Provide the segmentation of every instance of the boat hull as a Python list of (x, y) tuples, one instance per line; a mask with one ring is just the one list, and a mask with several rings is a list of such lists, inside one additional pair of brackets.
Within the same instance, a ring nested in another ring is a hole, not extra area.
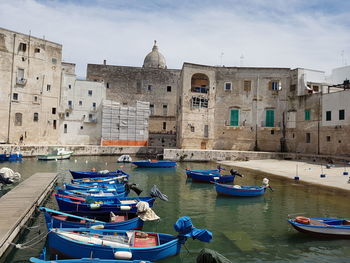
[[(146, 247), (119, 247), (98, 245), (94, 244), (81, 242), (72, 240), (60, 235), (54, 231), (53, 231), (48, 234), (48, 240), (50, 251), (51, 253), (60, 255), (67, 258), (84, 258), (93, 256), (94, 257), (102, 259), (115, 259), (115, 252), (130, 252), (132, 256), (131, 260), (142, 260), (157, 261), (178, 254), (181, 248), (181, 244), (179, 240), (173, 236), (164, 234), (158, 234), (160, 240), (167, 239), (168, 241), (158, 246)], [(96, 234), (100, 232), (92, 232)]]
[(161, 161), (155, 160), (157, 161), (133, 161), (132, 163), (137, 166), (143, 168), (171, 168), (176, 166), (176, 162), (174, 161), (169, 161), (159, 160)]
[(288, 222), (298, 231), (302, 233), (308, 234), (313, 236), (325, 238), (344, 238), (349, 239), (350, 237), (350, 225), (341, 226), (339, 225), (320, 225), (304, 224), (298, 223), (294, 220), (289, 218)]
[(125, 191), (125, 185), (123, 184), (111, 184), (113, 185), (106, 184), (102, 185), (86, 184), (65, 184), (64, 187), (67, 190), (73, 190), (90, 191), (91, 189), (91, 192), (96, 191), (98, 191), (97, 192), (101, 190), (103, 191), (107, 191), (121, 193)]
[(39, 161), (40, 160), (46, 161), (53, 160), (60, 160), (69, 159), (71, 157), (72, 153), (66, 153), (68, 154), (52, 155), (40, 155), (37, 157)]
[(58, 263), (150, 263), (152, 262), (141, 260), (143, 261), (135, 260), (131, 260), (133, 261), (127, 260), (108, 260), (96, 258), (89, 258), (75, 259), (71, 259), (48, 261), (32, 257), (30, 258), (30, 262), (35, 263), (53, 263), (51, 262)]
[[(107, 200), (115, 198), (126, 197), (128, 194), (129, 193), (125, 191), (121, 192), (113, 192), (113, 194), (111, 195), (106, 195), (106, 196), (99, 194), (101, 193), (97, 191), (95, 192), (84, 191), (74, 190), (69, 190), (57, 189), (57, 193), (63, 195), (65, 195), (74, 196), (87, 198), (90, 197), (94, 198), (94, 200)], [(107, 193), (109, 192), (104, 192)]]
[(0, 154), (0, 162), (11, 161), (21, 161), (23, 156), (22, 154)]
[(266, 187), (256, 186), (241, 186), (241, 188), (235, 188), (231, 185), (223, 185), (216, 183), (215, 184), (215, 189), (218, 195), (232, 196), (241, 197), (252, 197), (259, 196), (263, 195), (266, 191)]

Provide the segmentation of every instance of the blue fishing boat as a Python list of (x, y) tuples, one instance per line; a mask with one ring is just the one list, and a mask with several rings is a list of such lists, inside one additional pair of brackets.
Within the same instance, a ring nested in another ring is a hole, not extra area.
[(139, 218), (135, 213), (122, 213), (116, 214), (112, 213), (108, 213), (97, 215), (92, 216), (94, 217), (89, 218), (62, 212), (43, 207), (38, 207), (44, 214), (45, 220), (48, 227), (59, 228), (89, 228), (94, 227), (104, 229), (127, 230), (138, 230), (142, 229), (144, 221)]
[(168, 234), (132, 231), (106, 230), (101, 230), (88, 228), (50, 229), (48, 236), (48, 245), (51, 253), (70, 258), (85, 258), (92, 255), (97, 258), (106, 259), (148, 260), (153, 261), (164, 259), (179, 253), (182, 245), (190, 237), (205, 242), (210, 242), (212, 238), (212, 234), (208, 230), (202, 229), (197, 229), (193, 227), (191, 219), (187, 217), (182, 217), (175, 223), (174, 228), (179, 234), (176, 236)]
[(142, 260), (110, 260), (95, 258), (90, 258), (74, 259), (54, 260), (50, 260), (48, 261), (32, 257), (30, 258), (30, 262), (35, 263), (151, 263), (153, 262)]
[(106, 184), (111, 183), (109, 182), (116, 183), (123, 183), (127, 180), (125, 180), (126, 176), (118, 176), (114, 177), (96, 177), (76, 179), (72, 179), (71, 182), (73, 184), (87, 184), (91, 183)]
[(137, 166), (141, 168), (169, 168), (177, 166), (175, 161), (161, 160), (142, 160), (140, 161), (133, 161), (132, 163)]
[(124, 197), (128, 195), (129, 191), (118, 192), (116, 191), (110, 192), (112, 191), (102, 191), (104, 190), (98, 191), (87, 191), (81, 190), (83, 191), (75, 190), (66, 190), (59, 188), (57, 188), (57, 193), (62, 195), (66, 195), (80, 197), (84, 197), (86, 198), (91, 197), (95, 199), (93, 200), (98, 200), (111, 199), (115, 198)]
[(293, 219), (289, 219), (288, 221), (297, 231), (319, 237), (334, 238), (350, 238), (350, 219), (326, 218), (310, 218), (299, 216)]
[(112, 171), (106, 172), (103, 171), (91, 172), (73, 171), (69, 170), (71, 174), (74, 179), (88, 178), (105, 177), (109, 177), (126, 176), (128, 179), (129, 175), (121, 170)]
[(225, 185), (218, 183), (215, 182), (215, 189), (218, 195), (232, 196), (247, 197), (261, 196), (262, 195), (266, 192), (266, 187), (262, 186), (253, 186), (233, 185)]
[(111, 199), (101, 200), (93, 200), (91, 197), (87, 198), (78, 197), (56, 194), (54, 194), (60, 211), (71, 213), (92, 214), (111, 212), (117, 213), (120, 212), (127, 212), (125, 211), (136, 213), (137, 211), (136, 206), (138, 202), (143, 201), (149, 203), (149, 207), (152, 207), (155, 199), (151, 197), (123, 197)]
[(90, 190), (91, 192), (107, 191), (113, 192), (115, 191), (120, 193), (125, 191), (125, 184), (63, 184), (62, 188), (66, 190)]
[(23, 156), (22, 154), (18, 153), (12, 153), (8, 154), (4, 153), (5, 154), (0, 154), (0, 162), (11, 161), (21, 161)]
[(201, 174), (209, 174), (220, 175), (220, 170), (194, 170), (186, 169), (186, 174), (188, 175), (192, 173)]
[(192, 179), (193, 182), (203, 182), (208, 183), (216, 181), (222, 183), (228, 183), (233, 182), (234, 178), (234, 176), (230, 175), (225, 175), (206, 173), (200, 173), (192, 172), (187, 174), (187, 177)]

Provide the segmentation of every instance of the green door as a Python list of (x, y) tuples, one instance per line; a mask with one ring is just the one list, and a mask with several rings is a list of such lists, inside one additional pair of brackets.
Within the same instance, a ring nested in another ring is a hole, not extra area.
[(266, 127), (274, 127), (274, 111), (273, 109), (270, 109), (266, 110)]
[(230, 114), (230, 126), (238, 126), (239, 124), (239, 110), (237, 109), (231, 109)]

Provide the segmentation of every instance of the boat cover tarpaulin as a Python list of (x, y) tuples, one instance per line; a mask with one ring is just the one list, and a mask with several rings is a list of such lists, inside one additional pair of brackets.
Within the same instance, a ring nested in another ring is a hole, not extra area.
[(141, 201), (136, 205), (137, 209), (137, 214), (140, 219), (144, 221), (151, 221), (160, 219), (160, 217), (156, 215), (154, 211), (150, 208), (148, 203), (143, 201)]
[(212, 233), (209, 231), (205, 229), (198, 229), (194, 227), (192, 223), (191, 218), (185, 216), (180, 218), (179, 218), (175, 224), (174, 223), (174, 228), (179, 234), (179, 236), (188, 237), (192, 237), (193, 239), (197, 239), (203, 242), (210, 242), (212, 238)]
[(210, 249), (205, 248), (203, 249), (202, 249), (197, 257), (196, 262), (197, 263), (232, 263), (232, 262), (222, 255), (215, 251)]
[(168, 201), (168, 196), (164, 194), (158, 189), (156, 185), (153, 185), (153, 186), (150, 191), (150, 196), (153, 197), (157, 197), (164, 201)]

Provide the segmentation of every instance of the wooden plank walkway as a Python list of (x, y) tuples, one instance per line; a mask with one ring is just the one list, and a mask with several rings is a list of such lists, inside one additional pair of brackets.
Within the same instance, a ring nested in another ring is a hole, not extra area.
[(57, 179), (57, 173), (36, 173), (24, 181), (0, 198), (0, 257), (2, 256), (21, 230), (22, 227), (32, 215), (35, 210), (36, 206), (40, 205), (50, 191), (51, 191), (54, 184)]

